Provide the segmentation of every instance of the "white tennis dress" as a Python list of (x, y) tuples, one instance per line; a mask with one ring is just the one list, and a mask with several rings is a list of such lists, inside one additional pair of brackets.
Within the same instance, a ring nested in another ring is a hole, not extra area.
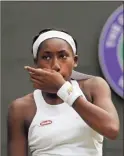
[[(102, 156), (103, 136), (98, 133), (88, 126), (85, 122), (78, 114), (73, 108), (66, 103), (64, 103), (56, 105), (51, 105), (45, 102), (45, 101), (42, 95), (42, 91), (40, 90), (35, 90), (34, 93), (34, 97), (37, 109), (36, 113), (31, 124), (29, 128), (28, 137), (28, 141), (30, 149), (32, 156)], [(72, 84), (77, 86), (78, 87), (79, 87), (78, 82), (74, 80), (73, 79)]]

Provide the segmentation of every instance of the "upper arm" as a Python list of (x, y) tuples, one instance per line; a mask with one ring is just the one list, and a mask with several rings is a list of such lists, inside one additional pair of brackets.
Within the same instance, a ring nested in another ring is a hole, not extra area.
[(27, 138), (25, 133), (24, 124), (23, 109), (22, 111), (21, 106), (22, 105), (18, 104), (16, 101), (12, 103), (9, 108), (8, 111), (7, 125), (8, 135), (7, 141), (8, 143), (8, 156), (27, 156), (28, 151)]
[(119, 120), (117, 112), (115, 107), (112, 101), (111, 96), (111, 91), (109, 86), (105, 80), (99, 77), (95, 78), (94, 77), (92, 81), (91, 84), (92, 82), (91, 94), (93, 101), (93, 103), (106, 111), (113, 116), (113, 117), (117, 122), (119, 125)]

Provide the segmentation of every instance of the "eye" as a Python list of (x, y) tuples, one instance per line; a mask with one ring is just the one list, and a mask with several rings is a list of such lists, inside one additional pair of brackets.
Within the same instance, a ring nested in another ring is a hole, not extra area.
[(67, 57), (67, 56), (63, 54), (59, 56), (61, 57), (59, 58), (66, 59)]
[(52, 58), (49, 56), (42, 56), (42, 59), (46, 60), (50, 60)]

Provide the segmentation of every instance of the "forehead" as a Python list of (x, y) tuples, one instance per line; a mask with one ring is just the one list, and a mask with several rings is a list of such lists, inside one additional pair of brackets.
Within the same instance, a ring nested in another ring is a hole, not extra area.
[(57, 38), (51, 38), (53, 39), (48, 39), (43, 42), (41, 46), (41, 50), (56, 51), (64, 50), (72, 52), (72, 49), (70, 45), (69, 46), (69, 42), (68, 44), (65, 40)]

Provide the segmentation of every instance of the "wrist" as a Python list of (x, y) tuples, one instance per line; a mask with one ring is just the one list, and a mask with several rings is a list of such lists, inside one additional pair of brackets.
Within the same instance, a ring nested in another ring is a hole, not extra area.
[(66, 82), (64, 79), (60, 81), (59, 81), (57, 85), (57, 93), (58, 91)]
[(83, 94), (80, 88), (72, 85), (70, 82), (66, 81), (61, 87), (58, 91), (57, 94), (63, 101), (67, 103), (71, 106), (72, 106), (75, 101), (78, 97), (82, 96)]

